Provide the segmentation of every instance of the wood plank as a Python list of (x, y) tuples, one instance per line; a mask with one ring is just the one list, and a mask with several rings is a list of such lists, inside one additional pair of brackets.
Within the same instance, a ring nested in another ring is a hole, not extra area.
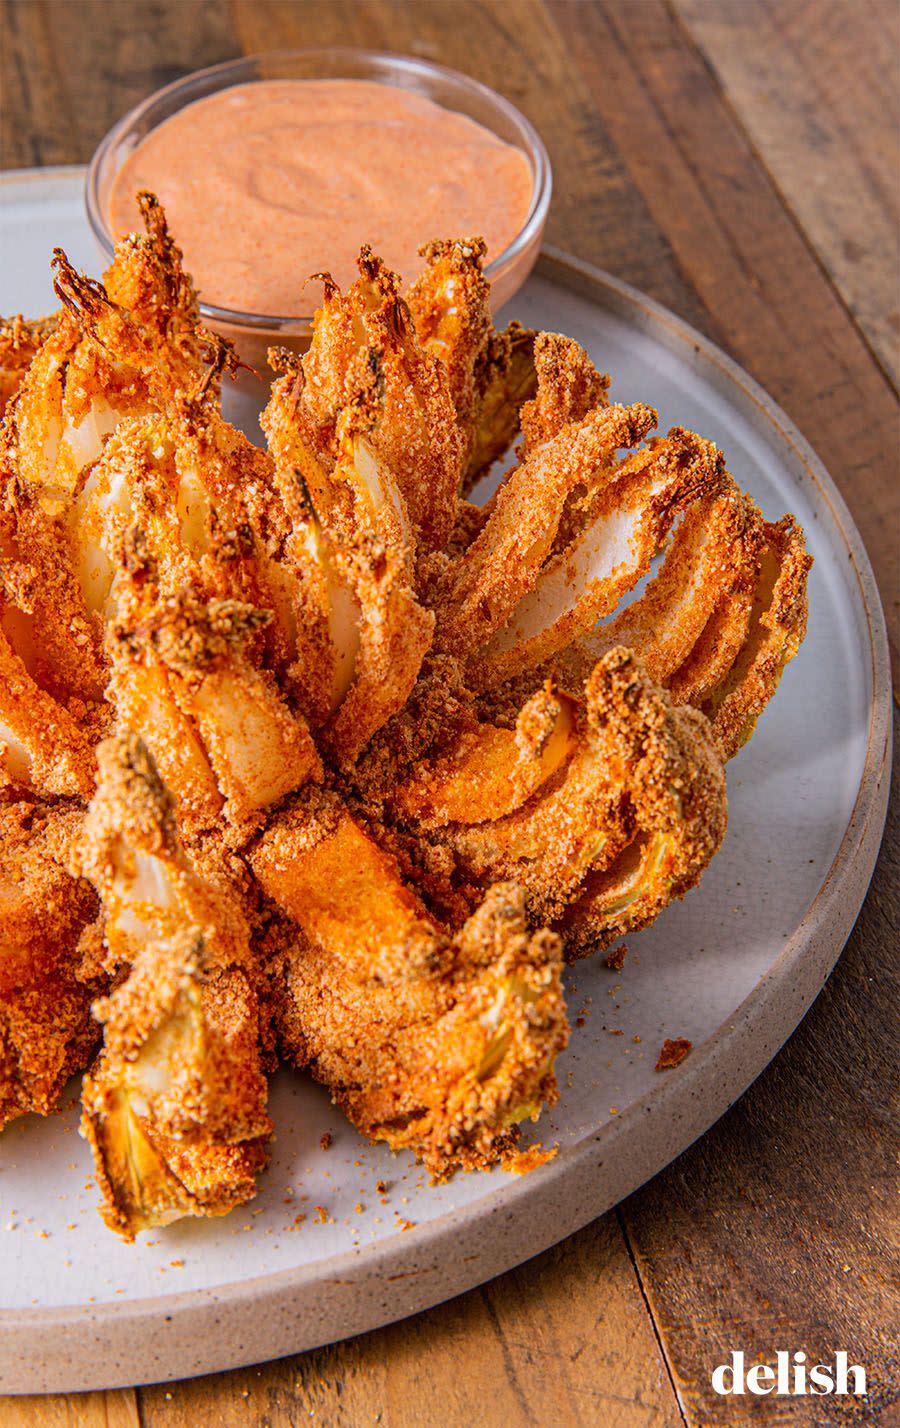
[(549, 11), (577, 59), (606, 127), (656, 223), (667, 236), (682, 272), (706, 308), (704, 327), (778, 399), (824, 459), (861, 529), (886, 604), (896, 679), (900, 678), (898, 547), (900, 490), (896, 469), (900, 421), (894, 392), (780, 199), (776, 189), (703, 60), (662, 0), (608, 0), (603, 6), (568, 0), (548, 0)]
[(93, 0), (0, 0), (0, 93), (0, 167), (87, 163), (101, 138), (122, 114), (157, 88), (198, 67), (233, 57), (240, 52), (225, 6), (208, 0), (181, 0), (144, 6)]
[(141, 1428), (135, 1389), (68, 1395), (27, 1396), (0, 1399), (0, 1428)]
[(635, 1291), (634, 1272), (614, 1213), (519, 1269), (448, 1304), (349, 1342), (256, 1369), (193, 1380), (176, 1388), (139, 1389), (143, 1428), (189, 1428), (210, 1422), (228, 1428), (259, 1421), (276, 1428), (309, 1421), (327, 1428), (356, 1428), (377, 1422), (381, 1428), (436, 1428), (477, 1423), (482, 1428), (553, 1424), (555, 1428), (579, 1428), (583, 1424), (615, 1424), (617, 1428), (675, 1428), (683, 1422), (643, 1303)]
[[(888, 1408), (900, 1406), (900, 1357), (892, 1327), (896, 1325), (896, 1255), (900, 1229), (897, 1200), (896, 1135), (900, 1090), (896, 1059), (896, 1009), (900, 1001), (895, 929), (900, 923), (900, 765), (895, 762), (892, 811), (871, 891), (843, 956), (807, 1018), (762, 1077), (718, 1125), (623, 1206), (623, 1215), (640, 1273), (691, 1424), (713, 1425), (740, 1422), (734, 1400), (716, 1398), (709, 1374), (736, 1349), (744, 1349), (748, 1365), (759, 1356), (772, 1364), (776, 1349), (805, 1350), (811, 1363), (833, 1361), (835, 1349), (844, 1348), (867, 1369), (869, 1393), (865, 1406), (851, 1399), (760, 1399), (754, 1404), (753, 1423), (812, 1428), (859, 1421), (887, 1423)], [(900, 717), (895, 722), (895, 747), (900, 747)]]
[(673, 0), (679, 16), (713, 68), (721, 86), (777, 186), (784, 204), (794, 215), (895, 387), (900, 383), (900, 93), (897, 82), (897, 60), (900, 55), (900, 8), (891, 0), (851, 4), (844, 0), (758, 0), (750, 6), (742, 0)]

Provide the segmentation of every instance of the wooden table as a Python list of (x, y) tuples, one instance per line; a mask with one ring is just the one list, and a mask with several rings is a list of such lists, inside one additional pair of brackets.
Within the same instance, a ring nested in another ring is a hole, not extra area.
[[(898, 445), (897, 72), (900, 12), (890, 0), (296, 0), (0, 0), (3, 108), (1, 166), (85, 162), (107, 127), (132, 103), (185, 71), (246, 52), (282, 46), (356, 43), (416, 54), (462, 68), (508, 95), (537, 124), (551, 152), (556, 182), (548, 239), (636, 284), (718, 341), (782, 403), (824, 459), (856, 516), (881, 584), (897, 662)], [(201, 1425), (380, 1425), (384, 1428), (589, 1424), (625, 1428), (683, 1424), (899, 1422), (892, 1379), (890, 1260), (893, 1178), (890, 1071), (895, 1059), (898, 829), (895, 809), (869, 896), (843, 959), (805, 1022), (759, 1081), (710, 1133), (622, 1206), (518, 1270), (427, 1313), (353, 1341), (258, 1368), (163, 1387), (0, 1403), (0, 1424), (173, 1428)], [(751, 1359), (785, 1348), (827, 1358), (845, 1347), (869, 1369), (869, 1400), (755, 1399), (736, 1408), (712, 1393), (709, 1374), (737, 1346)]]

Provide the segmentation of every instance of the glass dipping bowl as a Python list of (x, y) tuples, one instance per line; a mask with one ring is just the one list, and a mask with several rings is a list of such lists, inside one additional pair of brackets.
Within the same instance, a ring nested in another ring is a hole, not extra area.
[[(536, 130), (512, 104), (489, 88), (459, 72), (415, 58), (354, 48), (323, 48), (262, 53), (198, 70), (150, 95), (115, 124), (98, 146), (87, 171), (85, 197), (88, 218), (105, 266), (113, 257), (113, 238), (107, 216), (113, 183), (125, 160), (148, 133), (190, 103), (230, 87), (266, 79), (363, 79), (414, 92), (446, 108), (463, 114), (526, 154), (532, 174), (532, 198), (526, 220), (512, 243), (487, 266), (486, 273), (492, 287), (492, 305), (496, 311), (520, 288), (536, 262), (553, 186), (548, 154)], [(289, 316), (238, 311), (200, 301), (203, 323), (233, 343), (240, 358), (265, 380), (267, 348), (275, 345), (305, 351), (311, 334), (313, 314)], [(250, 397), (255, 380), (242, 372), (239, 381)]]

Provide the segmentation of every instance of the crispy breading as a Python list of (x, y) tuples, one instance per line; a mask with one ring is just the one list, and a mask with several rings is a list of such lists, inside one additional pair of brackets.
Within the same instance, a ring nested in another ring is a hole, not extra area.
[[(3, 778), (39, 794), (88, 796), (93, 782), (92, 744), (109, 728), (111, 712), (103, 705), (106, 675), (100, 622), (102, 587), (112, 581), (112, 559), (92, 541), (82, 488), (109, 437), (124, 419), (156, 408), (199, 379), (202, 365), (196, 298), (155, 201), (147, 196), (143, 206), (148, 233), (119, 245), (106, 288), (79, 275), (57, 249), (55, 287), (64, 308), (41, 326), (46, 329), (0, 427), (0, 639)], [(126, 505), (121, 481), (107, 495), (106, 507)]]
[[(114, 957), (128, 965), (128, 975), (93, 1010), (104, 1027), (104, 1050), (85, 1082), (83, 1129), (92, 1146), (105, 1199), (104, 1218), (125, 1237), (183, 1214), (221, 1214), (254, 1192), (253, 1172), (262, 1165), (261, 1149), (270, 1132), (261, 1049), (255, 961), (239, 897), (223, 878), (212, 883), (190, 859), (178, 839), (173, 803), (143, 742), (134, 734), (121, 734), (98, 748), (100, 779), (81, 837), (77, 863), (103, 895), (107, 941)], [(179, 1169), (179, 1160), (188, 1147), (194, 1148), (205, 1189), (201, 1196)]]
[(558, 771), (575, 750), (576, 703), (548, 683), (525, 703), (512, 730), (473, 720), (470, 726), (461, 730), (448, 750), (417, 764), (407, 776), (398, 779), (387, 797), (391, 813), (402, 821), (412, 819), (423, 829), (457, 822), (472, 823), (495, 820), (515, 810)]
[(244, 646), (268, 615), (257, 608), (234, 601), (204, 599), (202, 593), (186, 584), (166, 599), (150, 577), (136, 582), (126, 576), (120, 584), (119, 615), (110, 640), (118, 701), (131, 719), (142, 707), (152, 713), (146, 737), (174, 793), (187, 831), (196, 832), (215, 821), (220, 812), (235, 829), (256, 821), (266, 808), (309, 779), (320, 777), (321, 763), (304, 718), (289, 707), (269, 669), (255, 666)]
[[(294, 424), (302, 431), (307, 445), (328, 466), (337, 459), (336, 441), (339, 416), (359, 399), (360, 390), (374, 381), (383, 397), (382, 418), (372, 438), (374, 452), (387, 468), (405, 504), (415, 540), (430, 549), (442, 546), (452, 526), (465, 446), (442, 363), (421, 346), (410, 310), (400, 293), (398, 280), (365, 245), (359, 259), (360, 278), (344, 296), (326, 274), (323, 306), (315, 314), (312, 342), (297, 370), (292, 401)], [(263, 419), (263, 429), (272, 442), (271, 419)]]
[(703, 715), (692, 707), (673, 707), (666, 693), (653, 684), (630, 652), (620, 649), (606, 655), (591, 676), (592, 709), (611, 783), (618, 787), (624, 807), (620, 815), (632, 836), (620, 851), (612, 839), (590, 869), (576, 897), (569, 902), (558, 923), (570, 959), (603, 949), (625, 933), (647, 926), (670, 901), (684, 896), (699, 880), (723, 840), (727, 822), (725, 778), (712, 732)]
[[(470, 1169), (495, 1164), (514, 1145), (517, 1123), (557, 1100), (553, 1063), (569, 1037), (560, 979), (562, 961), (560, 940), (550, 932), (529, 933), (522, 891), (512, 884), (498, 884), (448, 946), (441, 973), (359, 984), (345, 974), (343, 955), (331, 940), (331, 929), (339, 929), (348, 910), (336, 895), (327, 918), (320, 913), (310, 923), (303, 908), (298, 926), (283, 933), (285, 945), (269, 965), (276, 983), (275, 1010), (282, 1052), (324, 1082), (352, 1122), (368, 1137), (385, 1140), (394, 1149), (411, 1148), (438, 1180), (460, 1168)], [(321, 900), (328, 900), (328, 883), (318, 890)]]
[[(725, 784), (709, 724), (697, 711), (675, 709), (628, 651), (615, 649), (599, 660), (586, 685), (582, 709), (568, 701), (577, 712), (562, 761), (542, 780), (534, 793), (511, 812), (482, 821), (476, 803), (472, 818), (435, 827), (436, 819), (425, 819), (417, 826), (424, 836), (451, 849), (457, 876), (482, 889), (497, 879), (514, 879), (527, 890), (531, 915), (536, 924), (562, 922), (569, 936), (568, 910), (579, 905), (597, 876), (615, 868), (635, 840), (665, 830), (668, 853), (657, 884), (663, 903), (681, 895), (699, 879), (721, 842), (726, 822)], [(572, 947), (586, 945), (572, 933)]]
[(19, 387), (35, 355), (44, 341), (56, 327), (56, 318), (49, 317), (27, 322), (20, 314), (8, 319), (0, 319), (0, 417)]
[(535, 395), (537, 380), (534, 355), (536, 333), (513, 320), (504, 330), (491, 332), (476, 366), (475, 381), (479, 396), (471, 421), (472, 431), (468, 461), (461, 483), (460, 496), (467, 497), (474, 487), (509, 450), (520, 428), (520, 408)]
[(321, 737), (338, 762), (350, 763), (384, 722), (402, 707), (413, 686), (432, 637), (435, 617), (417, 601), (412, 588), (411, 525), (404, 496), (379, 440), (388, 397), (368, 392), (367, 403), (349, 407), (335, 424), (330, 457), (316, 455), (305, 436), (294, 389), (303, 372), (289, 373), (273, 385), (272, 396), (261, 420), (275, 458), (276, 484), (290, 497), (300, 473), (308, 533), (303, 549), (294, 551), (293, 560), (306, 568), (301, 591), (312, 595), (310, 613), (297, 622), (312, 630), (316, 653), (329, 661), (324, 671), (312, 663), (317, 712), (325, 701), (318, 691), (324, 681), (328, 711)]
[(486, 246), (481, 237), (461, 240), (441, 240), (430, 243), (420, 250), (426, 266), (406, 294), (418, 338), (424, 349), (442, 362), (458, 422), (466, 436), (465, 465), (469, 462), (482, 403), (486, 352), (493, 330), (490, 309), (490, 286), (482, 272)]
[(473, 656), (514, 617), (517, 608), (542, 578), (544, 561), (550, 553), (559, 520), (568, 496), (577, 486), (602, 487), (619, 471), (614, 459), (618, 449), (634, 445), (656, 424), (654, 409), (639, 404), (632, 407), (599, 408), (540, 447), (507, 476), (493, 504), (491, 515), (475, 541), (451, 564), (439, 593), (440, 615), (436, 637), (436, 647), (463, 656)]
[(89, 796), (93, 783), (93, 755), (90, 735), (79, 720), (33, 679), (25, 663), (12, 647), (4, 631), (0, 627), (0, 787), (65, 796)]
[(393, 860), (375, 845), (339, 802), (310, 788), (285, 811), (275, 816), (250, 852), (249, 862), (264, 891), (303, 929), (308, 937), (341, 961), (344, 977), (359, 983), (393, 982), (437, 970), (446, 962), (447, 940), (411, 891), (405, 888)]
[(557, 436), (571, 423), (581, 421), (594, 409), (608, 405), (609, 375), (599, 373), (588, 355), (578, 343), (564, 335), (552, 333), (538, 333), (534, 339), (535, 392), (533, 397), (521, 405), (520, 422), (523, 438), (523, 450), (527, 453)]
[(792, 660), (805, 637), (808, 614), (807, 577), (813, 561), (805, 548), (803, 533), (793, 516), (786, 515), (778, 523), (766, 523), (759, 579), (751, 612), (748, 636), (728, 674), (710, 692), (700, 706), (711, 721), (722, 758), (731, 758), (752, 735), (758, 718), (775, 693), (786, 665)]
[[(101, 452), (104, 440), (122, 418), (160, 409), (177, 389), (190, 391), (198, 384), (203, 365), (203, 347), (195, 332), (198, 314), (192, 297), (177, 314), (168, 304), (173, 275), (164, 265), (155, 239), (133, 237), (120, 246), (112, 272), (118, 278), (117, 292), (138, 304), (134, 311), (113, 301), (104, 286), (78, 274), (60, 249), (55, 250), (55, 290), (64, 307), (56, 328), (41, 346), (6, 413), (0, 433), (0, 469), (14, 473), (18, 482), (36, 493), (51, 514), (65, 509), (78, 487), (79, 478)], [(153, 326), (143, 325), (148, 312), (154, 320)]]
[(737, 490), (729, 478), (713, 479), (711, 491), (693, 498), (676, 529), (660, 567), (641, 595), (606, 623), (562, 649), (557, 661), (568, 677), (582, 684), (599, 657), (618, 644), (638, 650), (648, 674), (656, 681), (668, 685), (676, 679), (723, 600), (739, 585), (755, 586), (763, 534), (763, 518), (752, 501)]
[[(0, 332), (0, 380), (16, 386), (0, 431), (0, 840), (10, 894), (0, 992), (0, 1118), (50, 1107), (67, 1072), (86, 1063), (102, 1025), (103, 1047), (85, 1082), (83, 1127), (94, 1153), (107, 1223), (126, 1237), (185, 1215), (218, 1215), (253, 1195), (271, 1131), (264, 1096), (275, 1053), (319, 1077), (362, 1133), (417, 1153), (435, 1177), (508, 1160), (519, 1122), (556, 1100), (553, 1061), (569, 1036), (560, 978), (563, 957), (583, 956), (648, 923), (700, 879), (725, 834), (725, 761), (748, 738), (806, 632), (808, 555), (793, 517), (770, 524), (734, 483), (717, 446), (683, 427), (652, 438), (657, 414), (645, 404), (609, 405), (608, 381), (578, 344), (560, 334), (492, 330), (480, 239), (434, 242), (409, 294), (367, 247), (346, 295), (327, 277), (308, 352), (271, 354), (278, 376), (262, 420), (269, 448), (259, 451), (221, 418), (218, 381), (237, 364), (229, 345), (198, 328), (196, 296), (157, 202), (142, 195), (145, 234), (121, 242), (102, 284), (83, 277), (57, 252), (55, 285), (64, 309), (46, 330)], [(483, 508), (463, 498), (520, 433), (517, 460)]]
[(66, 866), (72, 842), (79, 834), (81, 815), (77, 809), (21, 802), (0, 803), (0, 1100), (0, 1127), (25, 1112), (50, 1113), (68, 1077), (86, 1066), (99, 1040), (99, 1030), (90, 1015), (91, 1000), (103, 987), (103, 979), (83, 967), (82, 938), (98, 914), (97, 897), (87, 881), (71, 877)]
[[(721, 455), (713, 444), (675, 427), (666, 438), (653, 438), (647, 447), (624, 459), (605, 479), (602, 485), (586, 496), (578, 533), (564, 549), (550, 555), (502, 629), (497, 630), (475, 657), (473, 676), (480, 687), (489, 687), (521, 672), (541, 665), (610, 613), (647, 572), (677, 518), (697, 499), (720, 489), (726, 480)], [(617, 408), (599, 409), (612, 415)]]

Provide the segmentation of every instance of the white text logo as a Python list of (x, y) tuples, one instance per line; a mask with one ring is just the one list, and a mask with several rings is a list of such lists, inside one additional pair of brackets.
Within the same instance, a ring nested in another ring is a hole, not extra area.
[(746, 1368), (744, 1351), (732, 1351), (730, 1363), (716, 1366), (711, 1379), (713, 1389), (717, 1394), (726, 1396), (742, 1394), (795, 1396), (854, 1395), (863, 1397), (866, 1393), (866, 1371), (860, 1364), (849, 1364), (847, 1351), (836, 1351), (833, 1364), (807, 1364), (807, 1354), (801, 1350), (791, 1354), (783, 1349), (776, 1352), (776, 1366), (757, 1362)]

